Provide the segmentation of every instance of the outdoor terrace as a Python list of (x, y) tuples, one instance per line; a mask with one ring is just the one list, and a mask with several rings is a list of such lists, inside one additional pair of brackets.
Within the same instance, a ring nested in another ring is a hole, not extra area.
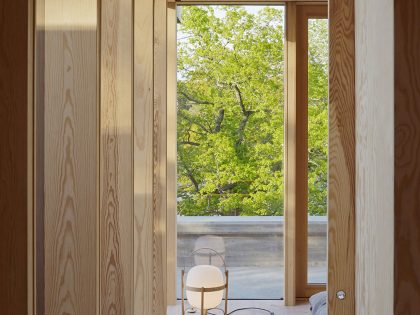
[[(177, 295), (181, 297), (180, 282), (180, 272), (183, 265), (191, 265), (194, 261), (185, 258), (195, 249), (205, 247), (213, 248), (223, 254), (230, 273), (230, 284), (229, 296), (233, 299), (279, 299), (283, 297), (284, 257), (283, 233), (284, 229), (284, 217), (279, 216), (275, 217), (187, 217), (179, 216), (177, 224), (178, 234), (177, 250), (178, 262), (178, 278)], [(310, 216), (308, 220), (309, 235), (308, 240), (308, 277), (310, 283), (325, 283), (327, 275), (326, 259), (327, 255), (327, 218)], [(208, 257), (200, 257), (195, 263), (208, 263)], [(218, 265), (221, 262), (213, 261)]]

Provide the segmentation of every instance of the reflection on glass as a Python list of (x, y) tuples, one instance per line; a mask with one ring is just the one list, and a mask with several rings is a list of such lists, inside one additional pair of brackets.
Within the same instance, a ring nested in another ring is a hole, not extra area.
[(327, 277), (327, 196), (328, 191), (327, 182), (328, 158), (328, 19), (310, 19), (308, 22), (308, 151), (308, 209), (309, 213), (308, 226), (308, 283), (326, 283)]

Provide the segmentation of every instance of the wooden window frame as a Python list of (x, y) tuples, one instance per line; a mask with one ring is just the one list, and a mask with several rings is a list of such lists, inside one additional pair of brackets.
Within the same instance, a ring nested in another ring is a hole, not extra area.
[(307, 298), (316, 293), (326, 289), (326, 284), (308, 283), (308, 142), (308, 19), (328, 19), (328, 9), (326, 3), (300, 5), (296, 3), (291, 2), (286, 4), (286, 65), (285, 74), (286, 78), (285, 123), (285, 143), (286, 151), (285, 158), (286, 171), (285, 180), (286, 186), (285, 209), (285, 301), (286, 305), (294, 305), (297, 298)]

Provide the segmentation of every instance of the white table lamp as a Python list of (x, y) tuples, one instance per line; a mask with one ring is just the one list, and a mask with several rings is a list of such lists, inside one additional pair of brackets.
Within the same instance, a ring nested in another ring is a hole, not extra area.
[[(216, 308), (222, 302), (224, 293), (225, 291), (225, 301), (224, 314), (227, 314), (228, 288), (228, 272), (225, 266), (225, 278), (222, 272), (218, 267), (211, 265), (197, 265), (190, 269), (187, 275), (186, 283), (184, 283), (185, 271), (185, 267), (182, 271), (181, 278), (182, 276), (182, 314), (185, 315), (184, 298), (184, 290), (185, 290), (188, 302), (194, 308), (201, 309), (201, 315), (206, 315), (208, 310)], [(192, 253), (197, 253), (197, 250)], [(205, 250), (209, 250), (207, 247)]]

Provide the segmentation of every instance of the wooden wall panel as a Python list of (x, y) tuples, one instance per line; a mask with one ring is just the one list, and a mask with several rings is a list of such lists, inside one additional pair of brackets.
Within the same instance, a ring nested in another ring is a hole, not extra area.
[(167, 123), (167, 269), (167, 301), (169, 305), (176, 305), (177, 301), (176, 292), (177, 275), (176, 271), (177, 263), (177, 137), (177, 100), (176, 96), (177, 84), (177, 31), (177, 26), (176, 7), (174, 3), (168, 3), (167, 30)]
[(154, 0), (154, 39), (153, 84), (154, 88), (153, 93), (154, 106), (153, 111), (153, 169), (154, 173), (153, 182), (153, 206), (154, 210), (153, 223), (153, 264), (154, 268), (153, 291), (154, 296), (153, 307), (153, 315), (160, 315), (166, 313), (167, 298), (166, 293), (167, 285), (167, 249), (166, 242), (167, 206), (166, 184), (167, 166), (167, 138), (167, 59), (167, 2), (162, 0)]
[(44, 166), (45, 162), (44, 153), (45, 134), (44, 125), (45, 87), (44, 83), (45, 77), (45, 5), (44, 0), (35, 0), (34, 29), (35, 33), (34, 44), (34, 137), (34, 170), (33, 174), (34, 178), (34, 220), (35, 266), (34, 272), (35, 292), (35, 307), (37, 314), (45, 314), (45, 298), (44, 294), (45, 282), (45, 257), (44, 242), (45, 238), (44, 227)]
[(98, 281), (97, 272), (99, 267), (97, 258), (98, 242), (98, 148), (97, 47), (97, 0), (45, 0), (45, 66), (45, 78), (44, 85), (45, 93), (44, 114), (45, 136), (45, 191), (45, 314), (91, 315), (97, 313)]
[(133, 25), (132, 0), (102, 0), (101, 7), (101, 90), (100, 160), (100, 283), (101, 289), (100, 300), (101, 314), (133, 314), (133, 212), (133, 199), (132, 102), (133, 85), (132, 80)]
[(0, 296), (1, 314), (27, 315), (31, 303), (28, 299), (28, 261), (28, 246), (31, 247), (28, 231), (28, 216), (31, 212), (28, 206), (31, 197), (27, 184), (31, 185), (28, 166), (32, 156), (30, 149), (31, 133), (29, 129), (31, 124), (30, 110), (32, 109), (31, 99), (28, 93), (28, 86), (32, 84), (30, 73), (30, 68), (32, 57), (29, 50), (31, 25), (29, 25), (30, 17), (29, 2), (22, 0), (2, 1), (0, 5), (0, 130), (0, 181), (2, 185), (0, 192), (0, 251), (2, 255), (0, 262)]
[[(355, 233), (354, 229), (355, 221), (355, 66), (354, 27), (354, 0), (329, 0), (329, 9), (330, 59), (329, 96), (329, 105), (330, 109), (329, 120), (329, 193), (328, 197), (329, 209), (328, 218), (329, 222), (328, 235), (328, 309), (330, 314), (351, 315), (355, 314), (355, 290), (354, 286), (355, 268)], [(346, 291), (346, 296), (344, 300), (340, 300), (336, 297), (336, 293), (341, 290)]]
[(153, 314), (154, 281), (153, 270), (153, 169), (153, 42), (153, 0), (135, 0), (134, 5), (134, 120), (134, 247), (134, 314)]
[(418, 314), (420, 309), (420, 203), (420, 83), (420, 2), (416, 0), (394, 0), (395, 44), (395, 182), (395, 263), (394, 292), (394, 315)]
[(166, 189), (167, 181), (167, 107), (167, 5), (166, 1), (136, 0), (134, 12), (135, 29), (134, 34), (134, 215), (135, 219), (134, 238), (134, 273), (135, 277), (134, 290), (134, 313), (149, 314), (157, 315), (166, 314), (167, 294), (167, 232), (167, 193)]
[(393, 194), (394, 142), (393, 120), (394, 116), (393, 59), (393, 0), (355, 0), (356, 12), (355, 16), (356, 34), (356, 211), (356, 314), (376, 314), (393, 315), (393, 310), (393, 243), (394, 201)]

